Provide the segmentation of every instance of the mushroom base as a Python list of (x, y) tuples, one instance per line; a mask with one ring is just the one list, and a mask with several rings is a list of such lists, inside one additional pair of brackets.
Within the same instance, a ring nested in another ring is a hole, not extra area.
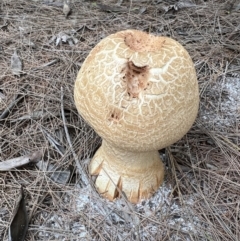
[(159, 155), (158, 151), (142, 152), (133, 152), (124, 150), (111, 145), (103, 140), (102, 146), (97, 151), (90, 163), (89, 168), (90, 175), (97, 175), (95, 185), (99, 193), (111, 201), (123, 194), (127, 197), (130, 202), (135, 203), (148, 198), (157, 190), (163, 181), (164, 175), (164, 167)]

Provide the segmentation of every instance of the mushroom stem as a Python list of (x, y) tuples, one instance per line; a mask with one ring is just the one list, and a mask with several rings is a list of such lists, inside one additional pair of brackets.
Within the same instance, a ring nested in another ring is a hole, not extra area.
[(103, 140), (102, 145), (97, 151), (90, 163), (89, 170), (91, 175), (98, 175), (95, 184), (97, 189), (102, 195), (110, 200), (113, 200), (119, 196), (120, 196), (122, 191), (131, 203), (137, 203), (142, 199), (149, 198), (159, 187), (163, 181), (164, 175), (164, 167), (159, 155), (158, 151), (138, 152), (134, 152), (127, 150), (123, 150)]

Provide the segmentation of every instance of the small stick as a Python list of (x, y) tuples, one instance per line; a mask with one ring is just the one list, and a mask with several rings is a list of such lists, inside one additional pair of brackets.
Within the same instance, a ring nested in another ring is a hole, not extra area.
[(52, 65), (58, 62), (59, 60), (60, 59), (55, 59), (53, 60), (38, 67), (31, 69), (31, 71), (33, 71), (41, 69)]
[(89, 182), (88, 178), (85, 172), (79, 163), (78, 157), (77, 156), (73, 149), (73, 148), (68, 131), (66, 124), (65, 114), (64, 113), (63, 96), (64, 96), (63, 91), (63, 87), (61, 87), (61, 111), (63, 122), (64, 128), (68, 143), (70, 147), (70, 149), (73, 155), (77, 168), (78, 171), (85, 186), (86, 186), (90, 183)]
[(19, 157), (11, 159), (1, 162), (0, 163), (0, 171), (7, 171), (12, 169), (15, 168), (25, 165), (29, 163), (33, 163), (37, 162), (41, 159), (42, 155), (41, 151), (37, 151), (33, 153), (32, 154)]

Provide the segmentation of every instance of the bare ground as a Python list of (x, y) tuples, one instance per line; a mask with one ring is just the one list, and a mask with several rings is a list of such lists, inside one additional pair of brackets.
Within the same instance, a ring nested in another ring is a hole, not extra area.
[[(51, 175), (54, 171), (45, 171), (33, 164), (0, 173), (0, 240), (7, 240), (9, 226), (14, 214), (21, 187), (23, 186), (29, 220), (29, 226), (26, 240), (210, 240), (240, 240), (240, 134), (239, 130), (240, 98), (240, 9), (238, 1), (184, 1), (180, 3), (176, 1), (117, 1), (104, 1), (99, 5), (94, 1), (71, 1), (71, 13), (66, 20), (62, 11), (63, 3), (55, 1), (1, 0), (0, 16), (0, 162), (38, 151), (44, 153), (42, 160), (72, 174), (67, 184), (58, 183)], [(77, 73), (90, 50), (103, 38), (112, 33), (129, 28), (139, 29), (159, 35), (169, 36), (179, 41), (189, 52), (195, 64), (199, 83), (201, 100), (198, 118), (189, 133), (178, 142), (160, 152), (166, 167), (166, 176), (164, 184), (152, 198), (137, 205), (131, 205), (122, 198), (113, 203), (103, 199), (96, 192), (92, 183), (86, 187), (80, 169), (87, 170), (87, 163), (101, 142), (100, 138), (88, 127), (77, 113), (73, 98), (73, 88)], [(13, 75), (10, 65), (15, 48), (23, 63), (23, 72), (18, 76)], [(68, 130), (70, 137), (70, 142), (67, 138), (64, 128)], [(76, 159), (79, 159), (80, 167), (76, 165)], [(63, 98), (61, 102), (61, 86)]]

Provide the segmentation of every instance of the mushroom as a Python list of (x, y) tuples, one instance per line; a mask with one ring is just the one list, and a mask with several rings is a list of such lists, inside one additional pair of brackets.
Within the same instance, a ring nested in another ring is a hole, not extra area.
[(143, 199), (149, 198), (160, 186), (164, 178), (164, 166), (157, 151), (172, 144), (182, 138), (191, 127), (197, 115), (199, 103), (199, 93), (197, 79), (194, 65), (187, 51), (176, 41), (168, 37), (154, 36), (138, 30), (124, 30), (111, 35), (100, 41), (92, 50), (82, 65), (75, 82), (74, 93), (75, 104), (79, 113), (102, 138), (102, 144), (93, 157), (89, 165), (89, 171), (91, 175), (97, 175), (95, 185), (99, 193), (112, 201), (123, 193), (131, 203), (136, 203)]

